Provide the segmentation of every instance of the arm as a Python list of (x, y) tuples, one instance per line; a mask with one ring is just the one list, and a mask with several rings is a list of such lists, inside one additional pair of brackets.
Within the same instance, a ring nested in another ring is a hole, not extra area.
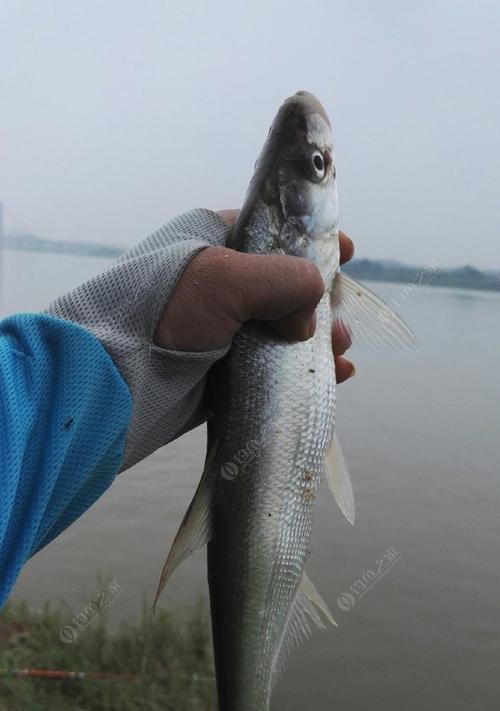
[[(0, 322), (0, 381), (2, 396), (0, 415), (0, 607), (6, 599), (24, 562), (80, 516), (109, 486), (117, 474), (204, 420), (203, 397), (206, 375), (211, 365), (227, 352), (234, 334), (247, 318), (268, 319), (285, 338), (303, 341), (313, 333), (315, 306), (322, 293), (322, 281), (313, 265), (299, 258), (245, 255), (223, 248), (230, 227), (219, 215), (207, 210), (194, 210), (171, 221), (111, 266), (108, 270), (51, 304), (46, 314), (17, 315)], [(343, 237), (344, 259), (350, 250), (350, 241)], [(351, 364), (336, 362), (350, 374)], [(344, 349), (341, 339), (336, 339), (337, 348)]]
[(5, 601), (25, 561), (83, 513), (110, 485), (122, 461), (125, 438), (129, 423), (132, 406), (129, 390), (112, 360), (98, 340), (80, 326), (41, 314), (20, 314), (4, 319), (0, 326), (0, 608)]

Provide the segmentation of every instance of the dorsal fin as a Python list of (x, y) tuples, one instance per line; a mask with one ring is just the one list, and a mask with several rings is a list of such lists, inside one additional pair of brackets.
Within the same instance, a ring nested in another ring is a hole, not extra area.
[(212, 465), (215, 458), (218, 443), (218, 439), (214, 444), (207, 457), (204, 471), (194, 496), (185, 514), (174, 540), (162, 570), (153, 606), (154, 610), (159, 597), (172, 572), (195, 550), (206, 544), (212, 538), (212, 513), (214, 478)]

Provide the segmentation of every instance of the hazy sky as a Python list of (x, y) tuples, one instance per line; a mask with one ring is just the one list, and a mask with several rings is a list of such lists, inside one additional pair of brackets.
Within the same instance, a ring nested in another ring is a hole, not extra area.
[(444, 265), (468, 263), (500, 269), (500, 139), (500, 4), (498, 0), (469, 2), (457, 0), (388, 0), (209, 2), (49, 0), (2, 0), (0, 7), (0, 200), (6, 204), (6, 227), (24, 228), (49, 238), (133, 244), (176, 213), (195, 206), (231, 207), (240, 205), (256, 158), (279, 103), (300, 88), (316, 92), (332, 118), (336, 147), (342, 226), (356, 240), (358, 255)]

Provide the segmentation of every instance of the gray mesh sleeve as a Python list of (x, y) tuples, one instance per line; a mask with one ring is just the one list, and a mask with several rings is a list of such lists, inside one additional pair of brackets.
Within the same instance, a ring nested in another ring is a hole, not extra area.
[(210, 366), (227, 352), (228, 347), (208, 352), (184, 352), (164, 350), (153, 345), (152, 338), (158, 320), (182, 272), (194, 255), (207, 246), (225, 244), (229, 228), (219, 215), (209, 210), (197, 209), (176, 217), (118, 260), (107, 270), (50, 304), (47, 313), (82, 325), (99, 339), (114, 360), (129, 388), (133, 399), (133, 413), (126, 443), (122, 471), (189, 429), (204, 420), (203, 397), (206, 374)]

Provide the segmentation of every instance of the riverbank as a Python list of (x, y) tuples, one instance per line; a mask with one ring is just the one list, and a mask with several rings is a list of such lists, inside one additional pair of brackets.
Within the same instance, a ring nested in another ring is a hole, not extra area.
[[(206, 608), (200, 603), (181, 611), (161, 609), (154, 615), (146, 608), (137, 622), (124, 622), (114, 632), (108, 629), (105, 612), (98, 614), (89, 623), (80, 618), (81, 626), (78, 630), (78, 621), (69, 626), (67, 610), (46, 604), (42, 608), (33, 609), (23, 602), (9, 603), (0, 614), (0, 711), (78, 711), (201, 711), (215, 711), (215, 689), (209, 625)], [(83, 676), (63, 679), (22, 676), (21, 669), (84, 672)], [(70, 627), (78, 631), (72, 633)]]

